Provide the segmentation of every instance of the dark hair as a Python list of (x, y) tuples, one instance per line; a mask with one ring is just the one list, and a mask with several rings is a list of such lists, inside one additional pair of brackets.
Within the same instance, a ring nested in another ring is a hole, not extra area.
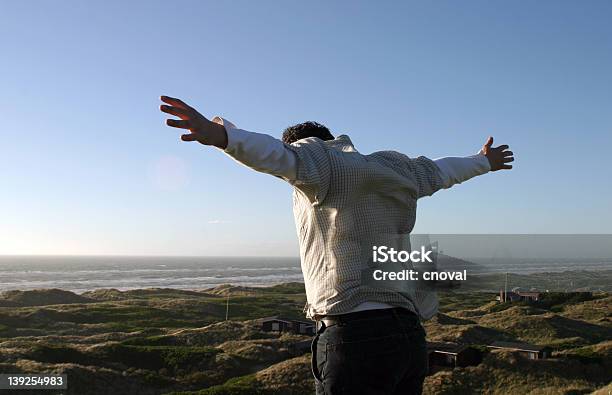
[(323, 140), (333, 140), (334, 136), (330, 132), (328, 128), (323, 125), (316, 122), (308, 121), (303, 123), (297, 124), (289, 127), (284, 130), (282, 137), (282, 142), (289, 144), (302, 139), (310, 137), (317, 137)]

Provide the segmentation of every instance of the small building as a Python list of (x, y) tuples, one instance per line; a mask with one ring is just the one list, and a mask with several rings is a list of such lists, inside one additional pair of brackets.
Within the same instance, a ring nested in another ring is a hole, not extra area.
[(313, 335), (316, 333), (314, 322), (291, 319), (277, 316), (273, 316), (260, 319), (261, 329), (268, 332), (288, 332), (306, 335)]
[(487, 347), (491, 349), (500, 349), (518, 352), (523, 355), (530, 359), (544, 359), (550, 357), (552, 351), (550, 347), (535, 345), (527, 343), (517, 342), (510, 342), (496, 341), (487, 346)]
[(444, 342), (428, 342), (427, 344), (429, 367), (430, 365), (430, 370), (435, 370), (436, 367), (449, 367), (453, 368), (457, 367), (474, 366), (479, 364), (482, 359), (482, 353), (477, 349), (465, 344), (450, 343)]
[(509, 291), (505, 293), (501, 289), (499, 295), (497, 298), (498, 301), (503, 302), (528, 301), (539, 301), (541, 298), (541, 293), (538, 291), (521, 291), (519, 290)]

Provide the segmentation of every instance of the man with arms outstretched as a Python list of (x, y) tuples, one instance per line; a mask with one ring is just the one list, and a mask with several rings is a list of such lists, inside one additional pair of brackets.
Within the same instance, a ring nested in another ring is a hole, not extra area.
[(476, 156), (450, 157), (433, 160), (424, 157), (412, 158), (394, 151), (383, 151), (365, 155), (358, 152), (347, 135), (334, 137), (326, 127), (314, 122), (307, 122), (285, 129), (281, 141), (268, 135), (244, 131), (219, 116), (209, 120), (179, 99), (162, 96), (161, 111), (179, 118), (166, 120), (168, 126), (189, 130), (180, 139), (217, 147), (239, 162), (257, 171), (273, 175), (285, 180), (294, 187), (293, 208), (299, 241), (301, 262), (307, 296), (306, 315), (317, 322), (317, 334), (312, 344), (312, 366), (317, 394), (420, 394), (427, 369), (427, 354), (424, 331), (419, 320), (431, 318), (437, 312), (437, 300), (432, 299), (431, 293), (405, 292), (369, 286), (360, 279), (368, 265), (362, 251), (373, 248), (371, 242), (384, 235), (399, 237), (410, 235), (416, 219), (416, 203), (418, 199), (487, 172), (512, 168), (513, 154), (505, 144), (494, 149), (491, 136)]

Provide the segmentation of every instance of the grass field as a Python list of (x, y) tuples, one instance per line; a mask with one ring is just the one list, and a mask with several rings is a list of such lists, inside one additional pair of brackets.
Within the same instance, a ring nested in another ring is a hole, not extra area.
[[(0, 373), (60, 373), (68, 375), (68, 390), (54, 393), (80, 394), (311, 394), (313, 390), (308, 355), (291, 346), (309, 338), (297, 335), (262, 332), (254, 319), (279, 314), (301, 318), (305, 298), (303, 284), (292, 283), (264, 288), (250, 288), (226, 286), (200, 291), (156, 289), (126, 291), (98, 290), (79, 295), (59, 290), (13, 291), (0, 295)], [(506, 352), (485, 352), (483, 361), (477, 366), (439, 371), (426, 379), (425, 392), (431, 394), (489, 393), (494, 394), (538, 393), (547, 394), (589, 393), (607, 385), (612, 379), (612, 298), (606, 291), (579, 297), (550, 292), (538, 303), (497, 303), (494, 293), (470, 292), (440, 294), (440, 313), (425, 324), (429, 340), (479, 344), (483, 345), (496, 340), (525, 341), (554, 348), (553, 357), (545, 360), (528, 360), (519, 355)], [(230, 321), (225, 321), (226, 303), (229, 294)]]

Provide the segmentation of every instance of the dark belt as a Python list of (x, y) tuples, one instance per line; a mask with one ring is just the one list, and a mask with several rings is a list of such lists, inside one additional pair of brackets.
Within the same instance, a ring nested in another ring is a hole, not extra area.
[(316, 319), (317, 325), (317, 330), (319, 329), (322, 323), (327, 327), (358, 320), (373, 318), (411, 316), (415, 318), (418, 318), (416, 314), (410, 310), (400, 307), (394, 307), (396, 308), (377, 309), (361, 311), (335, 315), (327, 315)]

